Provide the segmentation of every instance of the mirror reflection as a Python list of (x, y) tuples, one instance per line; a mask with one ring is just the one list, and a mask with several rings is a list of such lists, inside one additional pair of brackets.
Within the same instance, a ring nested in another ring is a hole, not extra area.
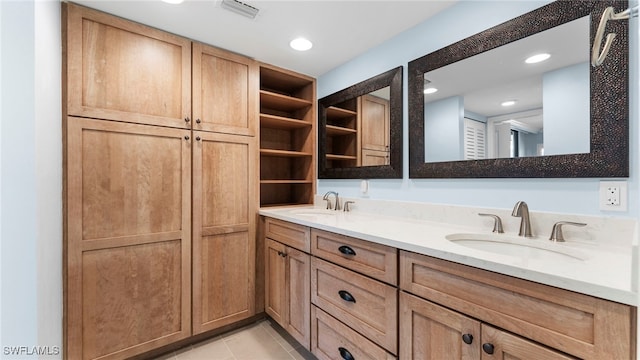
[(347, 179), (402, 178), (402, 67), (400, 66), (355, 84), (318, 100), (318, 178), (323, 179)]
[(590, 44), (589, 37), (590, 15), (578, 19), (466, 59), (424, 73), (424, 146), (425, 162), (432, 162), (590, 153), (590, 69), (589, 60)]
[(389, 146), (390, 132), (389, 128), (390, 112), (390, 85), (383, 88), (336, 104), (326, 109), (326, 168), (334, 168), (389, 165)]

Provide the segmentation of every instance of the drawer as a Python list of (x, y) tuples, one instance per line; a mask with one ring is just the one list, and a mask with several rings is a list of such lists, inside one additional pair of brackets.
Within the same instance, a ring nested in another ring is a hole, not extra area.
[(308, 253), (310, 252), (310, 231), (309, 227), (304, 226), (267, 217), (265, 220), (265, 237), (272, 239), (289, 246)]
[(393, 285), (397, 285), (397, 249), (395, 248), (321, 230), (311, 229), (311, 253), (316, 256), (341, 265), (355, 271)]
[(398, 292), (396, 288), (317, 258), (312, 258), (311, 293), (312, 303), (326, 312), (333, 316), (393, 354), (397, 354), (397, 304)]
[(311, 351), (319, 360), (339, 360), (351, 358), (361, 360), (391, 360), (397, 358), (366, 338), (318, 308), (312, 305), (311, 314), (312, 334)]
[(400, 283), (401, 289), (514, 333), (583, 359), (630, 359), (632, 350), (635, 317), (635, 308), (625, 305), (545, 285), (401, 250), (400, 255)]

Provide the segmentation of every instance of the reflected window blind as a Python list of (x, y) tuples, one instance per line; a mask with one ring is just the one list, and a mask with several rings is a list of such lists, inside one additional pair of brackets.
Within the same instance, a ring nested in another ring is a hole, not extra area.
[(467, 118), (464, 118), (464, 160), (485, 159), (486, 157), (486, 124), (484, 123)]

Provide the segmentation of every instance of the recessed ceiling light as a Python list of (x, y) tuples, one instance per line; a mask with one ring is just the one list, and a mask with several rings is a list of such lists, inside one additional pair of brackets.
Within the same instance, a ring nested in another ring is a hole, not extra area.
[(185, 0), (161, 0), (164, 2), (170, 4), (180, 4)]
[(550, 54), (546, 53), (539, 53), (541, 54), (537, 54), (530, 57), (525, 60), (525, 63), (530, 64), (538, 63), (546, 60), (550, 58), (551, 56)]
[(304, 38), (300, 37), (295, 39), (290, 42), (290, 47), (296, 50), (301, 51), (306, 51), (312, 48), (313, 44), (308, 40)]
[(430, 87), (423, 90), (424, 94), (432, 94), (438, 91), (438, 89), (433, 87)]
[(514, 100), (511, 100), (507, 101), (503, 102), (502, 101), (501, 106), (506, 107), (515, 105), (516, 101)]

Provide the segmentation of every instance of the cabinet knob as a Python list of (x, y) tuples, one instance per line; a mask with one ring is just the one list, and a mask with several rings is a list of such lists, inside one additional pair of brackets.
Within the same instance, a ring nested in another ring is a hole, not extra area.
[(351, 353), (346, 349), (342, 347), (339, 347), (338, 349), (341, 357), (345, 360), (355, 360), (355, 359)]
[(184, 138), (185, 140), (189, 140), (190, 139), (189, 135), (185, 135)]
[(344, 290), (340, 290), (338, 293), (339, 295), (344, 301), (356, 303), (356, 301), (354, 297), (348, 292)]
[(338, 249), (342, 254), (346, 255), (355, 256), (356, 254), (356, 252), (351, 248), (349, 246), (343, 245), (344, 246), (340, 246)]
[(198, 141), (202, 140), (201, 139), (201, 137), (200, 136), (196, 136), (195, 140)]
[(279, 251), (278, 250), (278, 255), (284, 258), (288, 255), (287, 254), (283, 252)]
[(473, 340), (473, 335), (469, 334), (463, 334), (462, 337), (464, 343), (467, 344), (472, 344)]
[(188, 117), (187, 117), (183, 120), (187, 123), (189, 123), (190, 122), (190, 118)]
[(196, 119), (196, 123), (199, 124), (201, 123), (201, 119), (197, 118), (199, 119)]
[(482, 345), (484, 352), (490, 355), (494, 353), (494, 345), (489, 343), (486, 343)]

